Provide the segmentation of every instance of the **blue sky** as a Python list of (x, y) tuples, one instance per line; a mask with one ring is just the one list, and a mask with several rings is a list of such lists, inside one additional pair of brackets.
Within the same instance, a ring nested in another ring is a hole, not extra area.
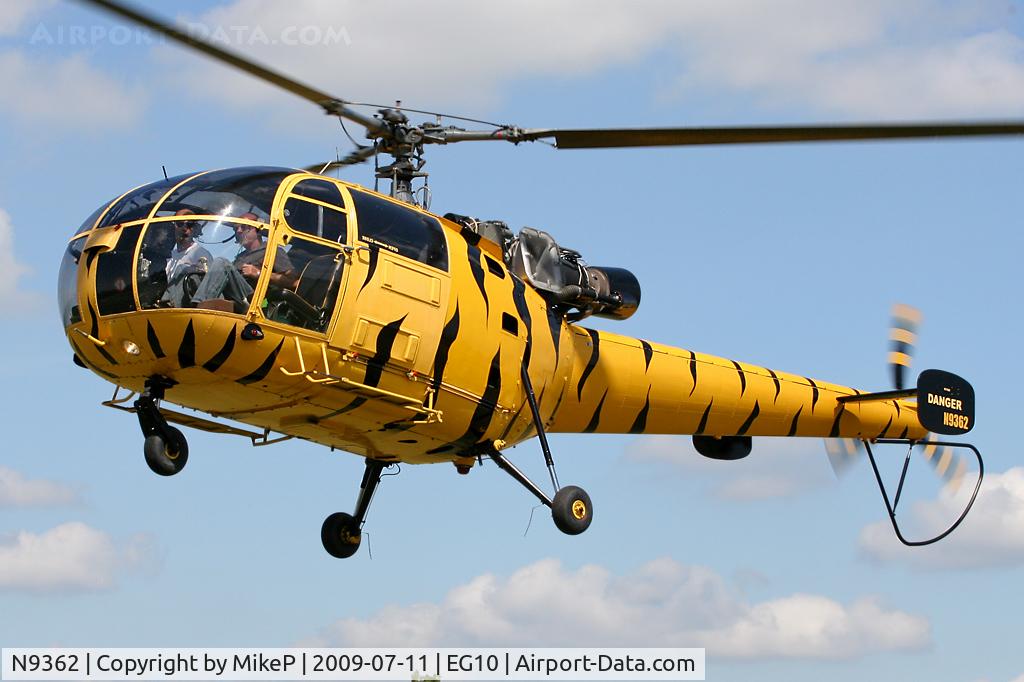
[[(595, 323), (606, 329), (871, 390), (889, 389), (886, 355), (889, 307), (900, 300), (924, 311), (916, 366), (948, 368), (972, 381), (978, 394), (978, 427), (968, 438), (984, 452), (990, 476), (973, 513), (953, 536), (933, 548), (902, 550), (877, 526), (886, 519), (866, 462), (835, 482), (820, 443), (759, 439), (747, 461), (703, 461), (685, 438), (553, 436), (561, 481), (585, 486), (595, 501), (595, 522), (586, 534), (570, 539), (553, 528), (545, 509), (532, 510), (533, 498), (492, 465), (458, 477), (451, 467), (407, 467), (381, 485), (367, 524), (370, 549), (345, 562), (330, 559), (317, 538), (323, 517), (353, 505), (362, 461), (303, 442), (253, 450), (245, 441), (190, 432), (191, 462), (181, 476), (162, 480), (148, 472), (135, 419), (100, 406), (112, 387), (72, 364), (53, 300), (57, 270), (65, 240), (97, 204), (168, 173), (247, 164), (307, 165), (350, 148), (336, 123), (302, 101), (132, 32), (72, 3), (10, 0), (0, 5), (0, 298), (5, 342), (0, 361), (0, 412), (6, 439), (0, 466), (0, 637), (2, 646), (631, 645), (707, 647), (708, 680), (908, 679), (1006, 682), (1024, 679), (1024, 662), (1008, 634), (1019, 629), (1024, 556), (1024, 476), (1014, 424), (1019, 382), (1022, 140), (560, 152), (541, 145), (465, 145), (430, 150), (434, 208), (545, 229), (595, 264), (630, 268), (644, 287), (643, 305), (630, 321)], [(601, 127), (950, 118), (1021, 118), (1024, 113), (1024, 6), (1009, 0), (881, 2), (522, 3), (501, 8), (458, 0), (423, 5), (249, 1), (146, 5), (227, 38), (233, 48), (348, 100), (407, 104), (532, 127)], [(953, 512), (924, 465), (914, 465), (907, 524)], [(514, 462), (546, 481), (540, 449), (530, 442), (513, 451)], [(344, 177), (371, 184), (371, 168), (356, 168)], [(889, 474), (903, 453), (886, 452)]]

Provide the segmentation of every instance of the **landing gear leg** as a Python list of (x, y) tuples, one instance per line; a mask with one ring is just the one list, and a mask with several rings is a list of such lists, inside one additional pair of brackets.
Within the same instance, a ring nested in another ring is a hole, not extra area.
[(160, 376), (152, 376), (146, 382), (144, 391), (134, 404), (144, 438), (144, 453), (147, 464), (154, 473), (163, 476), (169, 476), (179, 473), (184, 467), (188, 458), (188, 445), (185, 437), (180, 430), (169, 425), (159, 410), (159, 403), (164, 397), (166, 390), (176, 384), (173, 380)]
[(561, 487), (558, 480), (554, 462), (548, 443), (544, 426), (527, 369), (524, 363), (521, 369), (521, 375), (534, 424), (553, 486), (556, 492), (553, 498), (549, 498), (540, 488), (495, 450), (489, 455), (496, 464), (519, 482), (551, 509), (552, 517), (556, 527), (564, 533), (574, 535), (584, 532), (592, 522), (593, 508), (588, 493), (578, 486), (569, 486)]
[(391, 464), (382, 461), (367, 459), (354, 514), (337, 512), (327, 517), (323, 523), (321, 531), (321, 539), (326, 552), (337, 558), (348, 558), (355, 554), (361, 544), (361, 530), (373, 496), (380, 481), (383, 470)]

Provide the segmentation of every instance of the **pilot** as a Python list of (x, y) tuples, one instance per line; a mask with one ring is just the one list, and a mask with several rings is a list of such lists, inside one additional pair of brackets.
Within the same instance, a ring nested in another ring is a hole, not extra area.
[[(196, 273), (204, 274), (207, 264), (213, 259), (209, 251), (194, 241), (194, 237), (202, 228), (202, 221), (180, 220), (173, 222), (175, 238), (175, 245), (167, 261), (165, 268), (168, 286), (160, 301), (176, 307), (181, 307), (186, 295), (185, 282), (187, 276)], [(176, 211), (175, 216), (195, 215), (191, 209), (185, 208)]]
[[(230, 299), (247, 306), (261, 273), (266, 256), (266, 248), (261, 230), (252, 224), (234, 223), (234, 236), (241, 249), (232, 263), (222, 258), (213, 259), (205, 278), (192, 298), (193, 303), (221, 297)], [(292, 288), (296, 282), (295, 269), (283, 248), (278, 247), (275, 254), (273, 268), (269, 278), (270, 284), (283, 288)], [(258, 217), (252, 213), (244, 213), (238, 217), (245, 220), (258, 221)]]

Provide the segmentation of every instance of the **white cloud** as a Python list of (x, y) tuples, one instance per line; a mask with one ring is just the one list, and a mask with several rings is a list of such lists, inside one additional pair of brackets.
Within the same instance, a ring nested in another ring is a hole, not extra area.
[(733, 461), (711, 460), (698, 454), (689, 437), (654, 436), (639, 439), (627, 450), (626, 457), (632, 461), (657, 463), (683, 473), (697, 473), (711, 482), (712, 494), (721, 499), (746, 501), (793, 496), (834, 484), (834, 478), (828, 466), (823, 443), (819, 440), (794, 440), (763, 438), (754, 438), (752, 453), (744, 459)]
[[(382, 17), (408, 15), (405, 6), (393, 3), (296, 1), (286, 6), (269, 0), (240, 0), (197, 17), (184, 17), (198, 33), (214, 37), (261, 62), (339, 97), (388, 103), (399, 97), (412, 104), (485, 113), (508, 87), (527, 77), (578, 78), (659, 53), (678, 90), (738, 93), (768, 107), (805, 108), (842, 117), (978, 116), (1017, 113), (1024, 109), (1024, 39), (1004, 30), (1007, 4), (984, 0), (963, 8), (951, 8), (939, 0), (912, 0), (895, 4), (881, 0), (845, 0), (823, 3), (812, 0), (695, 0), (683, 3), (658, 0), (639, 5), (572, 0), (554, 4), (525, 0), (497, 18), (493, 6), (466, 0), (439, 0), (421, 20), (386, 21)], [(255, 102), (273, 104), (289, 98), (271, 86), (210, 66), (203, 58), (182, 56), (176, 48), (167, 53), (184, 83), (207, 96), (249, 107)]]
[(0, 98), (0, 115), (7, 115), (24, 124), (65, 129), (93, 130), (97, 128), (116, 129), (131, 125), (139, 119), (144, 103), (141, 88), (129, 89), (91, 65), (80, 55), (50, 61), (30, 59), (17, 50), (0, 51), (0, 91), (18, 94)]
[[(894, 536), (887, 520), (866, 526), (861, 532), (859, 541), (861, 550), (870, 558), (886, 561), (900, 561), (919, 568), (935, 569), (946, 568), (974, 568), (1024, 565), (1024, 467), (1015, 467), (1004, 472), (986, 475), (975, 505), (961, 526), (945, 539), (928, 547), (910, 548), (903, 547)], [(949, 526), (961, 513), (973, 489), (973, 482), (969, 474), (955, 495), (942, 495), (936, 501), (915, 504), (905, 524), (912, 528), (933, 529), (936, 533)]]
[(11, 35), (15, 34), (30, 15), (41, 12), (54, 4), (55, 0), (4, 0), (0, 5), (0, 36)]
[(71, 504), (77, 501), (77, 495), (72, 489), (61, 484), (45, 480), (27, 480), (19, 472), (0, 465), (0, 508), (11, 507), (54, 506)]
[(21, 309), (27, 307), (32, 300), (32, 296), (19, 291), (18, 284), (20, 278), (29, 272), (28, 268), (16, 261), (14, 253), (14, 229), (9, 214), (0, 208), (0, 309)]
[(150, 552), (140, 537), (119, 546), (106, 534), (79, 522), (69, 522), (41, 534), (21, 532), (0, 541), (0, 589), (35, 592), (93, 591), (113, 588), (122, 571), (138, 565)]
[(429, 646), (696, 646), (707, 647), (716, 657), (746, 659), (783, 658), (846, 659), (881, 651), (904, 651), (921, 649), (930, 643), (930, 627), (927, 619), (884, 607), (875, 598), (862, 598), (845, 605), (823, 596), (799, 594), (751, 605), (711, 569), (680, 564), (670, 559), (655, 560), (621, 577), (597, 566), (586, 566), (574, 571), (565, 569), (557, 560), (549, 559), (526, 566), (505, 579), (487, 573), (451, 590), (440, 602), (386, 607), (366, 619), (346, 618), (335, 622), (310, 644), (321, 646)]

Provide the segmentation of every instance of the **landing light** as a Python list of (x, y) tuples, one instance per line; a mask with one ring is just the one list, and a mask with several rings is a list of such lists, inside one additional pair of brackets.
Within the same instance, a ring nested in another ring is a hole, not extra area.
[(122, 345), (125, 352), (130, 355), (134, 356), (138, 356), (140, 353), (140, 349), (138, 345), (134, 342), (130, 340), (125, 340)]

